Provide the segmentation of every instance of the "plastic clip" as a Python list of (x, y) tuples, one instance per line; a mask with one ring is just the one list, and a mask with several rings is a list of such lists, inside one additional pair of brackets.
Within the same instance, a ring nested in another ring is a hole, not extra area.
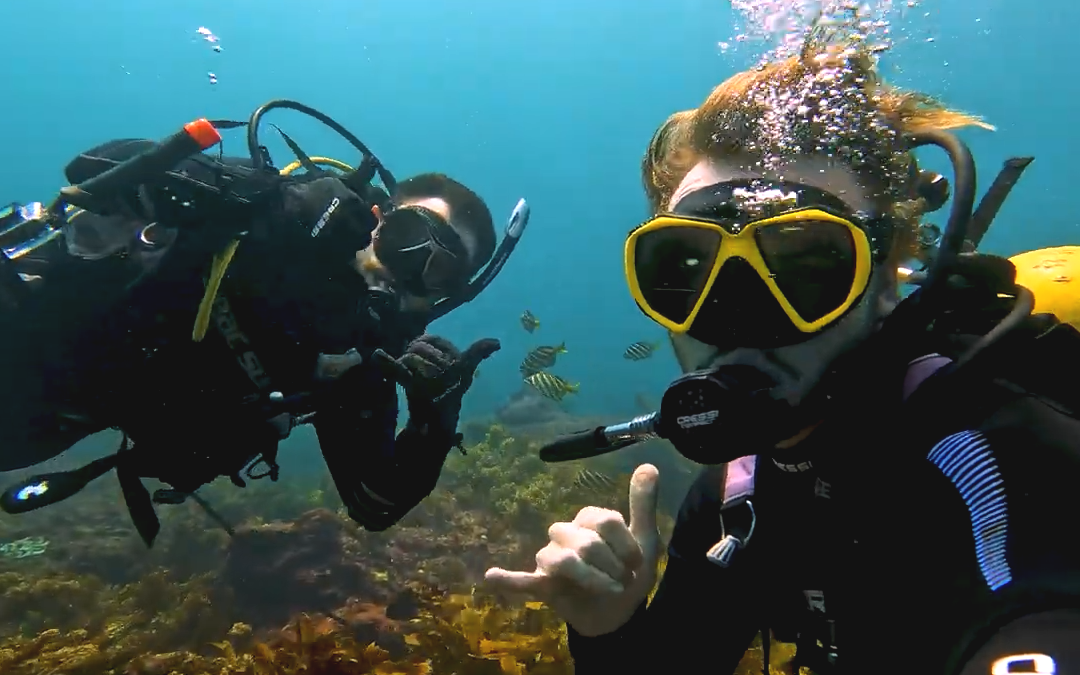
[(749, 543), (756, 527), (756, 514), (752, 502), (748, 500), (744, 502), (750, 513), (750, 525), (745, 535), (740, 537), (730, 533), (725, 534), (721, 539), (708, 550), (706, 557), (709, 561), (723, 568), (729, 567), (736, 552), (746, 547)]

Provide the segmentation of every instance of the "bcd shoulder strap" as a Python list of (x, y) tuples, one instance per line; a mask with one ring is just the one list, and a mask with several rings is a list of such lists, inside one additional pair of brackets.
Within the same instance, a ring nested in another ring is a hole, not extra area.
[(916, 359), (909, 364), (904, 383), (905, 416), (919, 419), (920, 436), (939, 438), (979, 423), (994, 410), (1010, 401), (1024, 396), (1033, 397), (1063, 414), (1073, 417), (1080, 415), (1080, 390), (1074, 384), (1080, 377), (1080, 332), (1068, 324), (1062, 324), (1044, 315), (1037, 315), (992, 346), (968, 365), (954, 372), (945, 367), (957, 359), (975, 340), (970, 336), (955, 336), (943, 340), (940, 349)]
[(1053, 325), (1040, 331), (1038, 325), (1020, 329), (1014, 340), (1007, 339), (985, 359), (980, 359), (981, 366), (977, 366), (975, 370), (985, 370), (1000, 385), (1010, 387), (1016, 391), (1035, 397), (1066, 415), (1073, 417), (1080, 417), (1080, 389), (1076, 384), (1080, 379), (1080, 331), (1070, 325), (1054, 321)]

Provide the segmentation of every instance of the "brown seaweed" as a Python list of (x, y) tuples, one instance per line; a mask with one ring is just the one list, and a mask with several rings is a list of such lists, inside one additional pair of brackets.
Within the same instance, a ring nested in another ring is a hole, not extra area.
[[(542, 464), (535, 454), (541, 438), (516, 438), (494, 425), (462, 456), (451, 456), (435, 493), (396, 527), (384, 533), (363, 532), (341, 510), (328, 475), (238, 490), (229, 485), (211, 485), (201, 493), (237, 530), (231, 538), (191, 504), (162, 510), (163, 533), (154, 549), (147, 552), (130, 529), (117, 487), (104, 482), (82, 493), (78, 510), (60, 506), (0, 522), (0, 543), (41, 536), (51, 542), (43, 555), (0, 558), (0, 673), (7, 675), (516, 675), (567, 675), (573, 672), (563, 627), (550, 609), (539, 603), (507, 608), (482, 593), (481, 575), (488, 566), (529, 565), (551, 521), (572, 516), (578, 508), (601, 497), (574, 490), (573, 479), (580, 466)], [(749, 651), (740, 672), (760, 672), (760, 644)], [(624, 496), (614, 491), (605, 505), (618, 508)], [(773, 659), (783, 666), (783, 646)]]

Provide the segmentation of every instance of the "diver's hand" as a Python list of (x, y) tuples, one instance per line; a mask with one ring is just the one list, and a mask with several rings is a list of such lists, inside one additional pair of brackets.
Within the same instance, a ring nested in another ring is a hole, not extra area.
[(395, 359), (382, 350), (375, 350), (373, 359), (385, 376), (403, 386), (409, 404), (410, 422), (426, 426), (436, 424), (441, 427), (437, 432), (455, 435), (463, 396), (472, 384), (478, 365), (501, 348), (499, 340), (487, 338), (476, 341), (462, 353), (447, 339), (426, 333), (410, 343), (402, 357)]
[(536, 572), (512, 571), (492, 567), (486, 572), (485, 579), (492, 588), (505, 593), (523, 595), (546, 603), (579, 633), (585, 636), (597, 636), (613, 632), (629, 621), (656, 583), (660, 541), (656, 516), (659, 473), (653, 465), (643, 464), (637, 468), (630, 481), (629, 503), (630, 517), (628, 526), (620, 512), (596, 507), (584, 507), (570, 523), (555, 523), (549, 530), (550, 543), (536, 554)]
[(338, 258), (350, 262), (357, 251), (367, 247), (372, 242), (372, 233), (379, 222), (372, 206), (345, 185), (340, 178), (334, 175), (327, 175), (308, 181), (286, 184), (283, 191), (284, 213), (299, 224), (303, 238), (314, 241), (327, 260)]

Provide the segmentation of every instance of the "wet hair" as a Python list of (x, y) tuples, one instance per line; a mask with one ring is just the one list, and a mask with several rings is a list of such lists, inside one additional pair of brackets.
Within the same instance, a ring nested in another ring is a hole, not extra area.
[(696, 161), (689, 145), (691, 125), (696, 109), (675, 112), (659, 127), (652, 137), (642, 162), (642, 180), (647, 199), (653, 212), (658, 211), (661, 203), (666, 204), (674, 190)]
[(450, 215), (450, 225), (457, 231), (469, 253), (470, 277), (480, 271), (490, 260), (494, 253), (496, 245), (496, 236), (492, 214), (481, 197), (461, 183), (443, 174), (437, 173), (427, 173), (414, 176), (399, 182), (394, 197), (397, 204), (429, 198), (440, 198), (448, 204)]
[(887, 205), (897, 224), (893, 259), (899, 263), (914, 252), (919, 218), (928, 210), (928, 203), (916, 194), (914, 156), (905, 142), (908, 135), (931, 130), (948, 130), (971, 126), (994, 129), (979, 118), (949, 109), (926, 94), (901, 90), (884, 83), (876, 70), (873, 55), (865, 49), (820, 33), (811, 35), (800, 55), (736, 74), (716, 87), (697, 109), (677, 113), (664, 122), (650, 141), (642, 166), (642, 177), (653, 214), (665, 210), (678, 185), (700, 160), (745, 153), (768, 169), (771, 160), (781, 167), (785, 158), (814, 153), (830, 154), (866, 178), (879, 192), (877, 200)]

